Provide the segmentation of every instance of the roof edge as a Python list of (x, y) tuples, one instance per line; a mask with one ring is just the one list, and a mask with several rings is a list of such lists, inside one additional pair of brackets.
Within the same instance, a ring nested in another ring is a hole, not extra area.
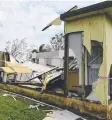
[(112, 7), (112, 1), (106, 1), (102, 2), (95, 4), (85, 7), (78, 9), (74, 11), (72, 11), (68, 13), (64, 13), (60, 15), (60, 19), (64, 21), (65, 21), (66, 18), (68, 18), (79, 15), (92, 12), (94, 11), (101, 10), (107, 8)]

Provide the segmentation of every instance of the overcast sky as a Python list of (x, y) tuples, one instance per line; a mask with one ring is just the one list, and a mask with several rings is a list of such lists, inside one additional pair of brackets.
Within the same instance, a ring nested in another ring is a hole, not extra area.
[(83, 1), (77, 0), (78, 1), (74, 0), (70, 1), (71, 0), (62, 0), (56, 1), (52, 0), (46, 1), (48, 0), (34, 1), (22, 0), (20, 1), (16, 0), (12, 1), (5, 0), (1, 1), (0, 2), (0, 50), (3, 50), (5, 45), (6, 40), (7, 41), (11, 41), (17, 38), (20, 39), (26, 38), (26, 40), (29, 45), (33, 44), (39, 46), (44, 43), (48, 43), (51, 37), (55, 35), (57, 33), (63, 32), (63, 24), (60, 26), (53, 26), (48, 29), (45, 31), (41, 31), (45, 26), (62, 13), (63, 13), (68, 10), (72, 7), (76, 5), (80, 8), (85, 6), (103, 1), (104, 0), (87, 0), (89, 1), (81, 0)]

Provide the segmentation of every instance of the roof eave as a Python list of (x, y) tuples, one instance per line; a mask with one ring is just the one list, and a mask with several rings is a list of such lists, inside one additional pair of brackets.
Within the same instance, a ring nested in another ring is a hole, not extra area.
[(61, 14), (60, 17), (61, 20), (66, 21), (66, 19), (76, 16), (77, 16), (81, 15), (79, 16), (89, 13), (93, 13), (95, 11), (102, 10), (106, 8), (112, 7), (112, 1), (106, 1), (104, 2), (103, 2), (89, 6), (83, 8), (73, 11), (72, 11), (68, 13)]

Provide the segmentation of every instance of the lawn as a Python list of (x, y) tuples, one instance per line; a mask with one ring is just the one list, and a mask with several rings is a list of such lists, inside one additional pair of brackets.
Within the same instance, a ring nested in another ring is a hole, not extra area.
[(17, 96), (16, 97), (15, 96), (16, 100), (11, 96), (10, 95), (6, 96), (2, 96), (4, 95), (4, 92), (0, 92), (0, 120), (41, 120), (46, 116), (45, 111), (44, 113), (42, 109), (44, 108), (39, 108), (39, 112), (37, 109), (29, 109), (29, 105), (33, 104), (37, 104), (35, 103), (34, 103), (31, 101), (26, 100)]

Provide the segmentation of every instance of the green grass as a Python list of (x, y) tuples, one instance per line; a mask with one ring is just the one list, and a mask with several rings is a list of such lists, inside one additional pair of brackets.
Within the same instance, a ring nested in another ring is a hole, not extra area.
[(0, 120), (41, 120), (46, 116), (45, 111), (44, 113), (40, 107), (39, 110), (39, 111), (35, 109), (28, 109), (28, 108), (31, 103), (34, 104), (36, 104), (31, 102), (32, 101), (24, 100), (25, 99), (18, 97), (14, 97), (18, 100), (14, 100), (11, 96), (3, 96), (3, 94), (5, 94), (0, 92)]

